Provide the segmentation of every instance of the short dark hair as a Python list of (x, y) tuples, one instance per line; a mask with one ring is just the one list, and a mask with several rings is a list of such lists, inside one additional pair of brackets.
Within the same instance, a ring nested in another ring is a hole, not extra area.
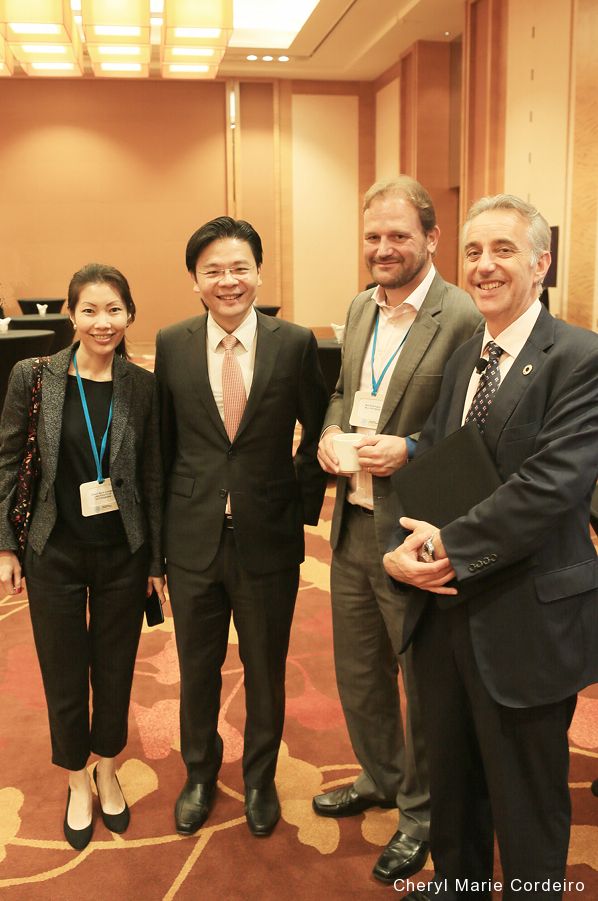
[[(105, 264), (97, 263), (89, 263), (76, 272), (73, 276), (68, 287), (67, 302), (67, 307), (70, 313), (74, 314), (77, 305), (82, 291), (88, 284), (107, 284), (118, 294), (125, 306), (130, 324), (135, 320), (136, 308), (126, 277), (116, 268)], [(115, 350), (115, 351), (124, 357), (129, 358), (124, 337)]]
[(222, 216), (211, 220), (200, 227), (190, 238), (187, 244), (185, 257), (187, 270), (195, 276), (197, 261), (204, 249), (216, 240), (227, 238), (235, 238), (247, 242), (250, 246), (258, 269), (262, 265), (263, 253), (261, 238), (258, 233), (249, 222), (242, 220), (236, 220), (228, 216)]
[(367, 210), (375, 199), (391, 195), (402, 197), (412, 204), (418, 214), (423, 232), (427, 234), (436, 227), (437, 223), (433, 202), (427, 190), (416, 180), (405, 174), (401, 174), (393, 178), (389, 178), (378, 181), (369, 188), (364, 197), (363, 212)]

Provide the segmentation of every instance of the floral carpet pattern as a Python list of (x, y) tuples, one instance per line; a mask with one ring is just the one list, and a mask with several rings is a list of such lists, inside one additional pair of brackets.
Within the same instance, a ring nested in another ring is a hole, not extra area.
[[(180, 838), (174, 831), (173, 804), (186, 776), (179, 755), (178, 705), (179, 675), (171, 616), (157, 628), (144, 628), (137, 661), (131, 706), (129, 745), (121, 757), (120, 780), (131, 809), (131, 827), (122, 837), (109, 832), (101, 821), (96, 801), (94, 836), (89, 846), (80, 854), (70, 848), (61, 833), (67, 787), (63, 773), (49, 764), (49, 740), (41, 679), (33, 645), (25, 596), (0, 598), (0, 890), (5, 901), (132, 901), (143, 896), (144, 901), (217, 901), (263, 901), (281, 897), (296, 901), (401, 895), (373, 880), (371, 869), (384, 844), (396, 828), (397, 812), (373, 809), (358, 817), (338, 821), (315, 817), (310, 804), (313, 794), (351, 782), (359, 770), (347, 737), (334, 679), (329, 592), (329, 531), (334, 489), (328, 491), (320, 524), (307, 530), (307, 557), (303, 568), (287, 670), (287, 717), (277, 776), (283, 818), (271, 837), (258, 840), (249, 833), (244, 817), (241, 762), (244, 715), (243, 677), (233, 628), (224, 669), (220, 729), (226, 747), (216, 801), (207, 825), (192, 838)], [(574, 885), (564, 898), (598, 899), (598, 800), (588, 788), (598, 773), (598, 687), (593, 686), (581, 695), (571, 731), (571, 787), (574, 817), (567, 877)]]

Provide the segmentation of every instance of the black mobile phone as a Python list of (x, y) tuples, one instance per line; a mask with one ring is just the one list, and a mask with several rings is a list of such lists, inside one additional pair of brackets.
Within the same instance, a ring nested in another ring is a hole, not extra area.
[(146, 598), (145, 611), (146, 622), (149, 627), (155, 626), (164, 622), (164, 614), (161, 600), (155, 588), (154, 588), (150, 596)]

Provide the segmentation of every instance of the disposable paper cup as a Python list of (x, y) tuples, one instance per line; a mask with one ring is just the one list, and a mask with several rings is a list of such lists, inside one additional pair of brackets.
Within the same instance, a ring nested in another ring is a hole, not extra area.
[(333, 435), (333, 444), (335, 453), (339, 461), (339, 467), (342, 472), (358, 472), (361, 468), (358, 459), (357, 448), (354, 446), (362, 441), (363, 435), (355, 433), (342, 433)]

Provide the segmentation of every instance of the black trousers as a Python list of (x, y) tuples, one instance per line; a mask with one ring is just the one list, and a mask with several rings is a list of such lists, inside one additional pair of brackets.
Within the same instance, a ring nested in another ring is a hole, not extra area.
[(168, 581), (181, 673), (181, 752), (191, 780), (201, 783), (216, 780), (222, 760), (223, 744), (217, 728), (222, 684), (221, 669), (226, 656), (231, 612), (239, 640), (239, 653), (243, 664), (246, 701), (246, 722), (244, 736), (243, 771), (245, 786), (252, 788), (265, 787), (273, 781), (284, 722), (286, 657), (299, 579), (299, 566), (272, 573), (257, 575), (248, 572), (239, 565), (233, 530), (224, 528), (218, 552), (212, 564), (203, 572), (190, 571), (168, 563)]
[[(106, 757), (115, 757), (126, 746), (129, 702), (135, 661), (142, 624), (148, 574), (148, 553), (144, 546), (132, 555), (127, 545), (93, 547), (78, 544), (67, 535), (52, 534), (41, 556), (27, 548), (25, 560), (26, 580), (33, 632), (41, 669), (49, 716), (53, 763), (70, 770), (84, 769), (91, 752)], [(90, 679), (93, 693), (93, 707), (90, 721)]]
[(493, 871), (494, 830), (497, 838), (504, 877), (503, 899), (561, 899), (562, 891), (557, 885), (564, 880), (570, 829), (570, 798), (568, 786), (569, 755), (567, 733), (575, 708), (576, 695), (556, 703), (530, 708), (511, 708), (500, 705), (489, 694), (482, 681), (472, 647), (467, 604), (456, 605), (454, 609), (440, 610), (430, 603), (414, 638), (414, 663), (424, 718), (430, 776), (431, 802), (431, 848), (437, 876), (452, 887), (439, 898), (491, 898), (489, 889), (475, 890), (474, 883), (489, 885)]

